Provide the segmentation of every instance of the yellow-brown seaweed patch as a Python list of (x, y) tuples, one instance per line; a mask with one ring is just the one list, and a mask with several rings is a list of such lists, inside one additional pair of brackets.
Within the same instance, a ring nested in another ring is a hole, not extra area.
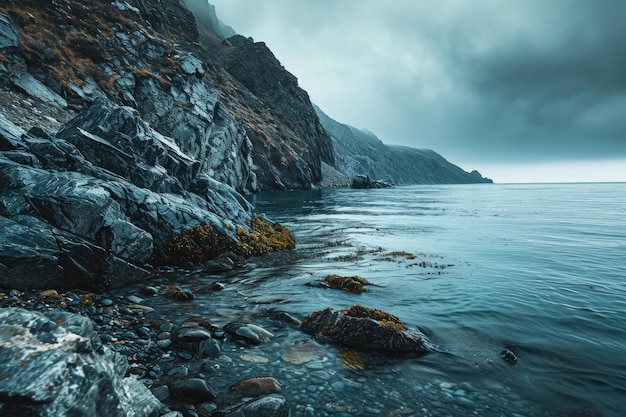
[(327, 287), (354, 293), (359, 293), (363, 292), (365, 285), (370, 285), (370, 283), (365, 279), (358, 276), (347, 276), (331, 275), (327, 275), (322, 281)]

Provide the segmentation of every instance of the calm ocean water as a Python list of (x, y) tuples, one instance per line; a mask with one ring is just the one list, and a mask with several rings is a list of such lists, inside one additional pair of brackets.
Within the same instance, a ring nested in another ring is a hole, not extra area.
[[(284, 394), (296, 407), (293, 415), (380, 415), (448, 416), (465, 415), (498, 416), (623, 416), (626, 409), (626, 184), (493, 185), (403, 186), (385, 190), (330, 190), (265, 193), (254, 197), (255, 210), (291, 228), (299, 244), (291, 254), (259, 261), (256, 267), (227, 276), (195, 275), (193, 280), (229, 282), (224, 293), (196, 299), (194, 310), (205, 309), (207, 314), (245, 318), (272, 329), (277, 334), (276, 341), (253, 351), (268, 360), (251, 361), (245, 368), (248, 374), (274, 375), (286, 384)], [(434, 352), (417, 358), (391, 358), (372, 355), (347, 354), (339, 348), (327, 345), (324, 360), (296, 366), (280, 360), (280, 354), (289, 346), (309, 338), (295, 329), (281, 328), (263, 317), (267, 309), (281, 309), (300, 318), (325, 307), (344, 308), (356, 303), (385, 310), (401, 318), (409, 327), (418, 327), (447, 353)], [(306, 286), (329, 274), (360, 275), (375, 285), (362, 295)], [(517, 354), (518, 364), (510, 365), (498, 355), (506, 347)], [(385, 254), (401, 250), (417, 256), (413, 259)]]

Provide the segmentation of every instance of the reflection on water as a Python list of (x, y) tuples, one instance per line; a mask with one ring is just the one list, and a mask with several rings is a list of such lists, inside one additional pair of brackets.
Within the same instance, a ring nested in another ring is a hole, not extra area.
[[(270, 256), (252, 267), (227, 275), (166, 276), (160, 279), (180, 280), (195, 288), (217, 281), (228, 283), (220, 294), (198, 294), (191, 308), (228, 321), (234, 316), (267, 326), (278, 335), (274, 343), (256, 347), (259, 355), (269, 358), (266, 364), (247, 364), (245, 372), (267, 374), (290, 381), (284, 395), (296, 405), (295, 415), (342, 415), (471, 415), (563, 415), (566, 411), (579, 408), (579, 415), (621, 416), (626, 392), (626, 333), (623, 316), (626, 311), (626, 184), (579, 184), (571, 185), (490, 185), (402, 187), (384, 190), (326, 190), (268, 193), (253, 196), (255, 210), (291, 228), (299, 244), (294, 251)], [(423, 332), (446, 351), (417, 358), (393, 358), (325, 346), (325, 358), (297, 365), (279, 359), (288, 347), (309, 339), (293, 327), (266, 319), (268, 309), (284, 310), (301, 319), (313, 311), (328, 307), (342, 308), (356, 303), (389, 311)], [(360, 295), (306, 286), (328, 274), (359, 275), (375, 285)], [(507, 364), (498, 354), (507, 347), (519, 357), (516, 365)], [(385, 256), (392, 251), (405, 251), (415, 255), (415, 259)]]

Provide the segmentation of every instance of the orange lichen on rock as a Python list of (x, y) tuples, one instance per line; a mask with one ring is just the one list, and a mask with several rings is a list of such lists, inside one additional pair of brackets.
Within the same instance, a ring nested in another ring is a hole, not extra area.
[(190, 263), (201, 263), (207, 260), (214, 259), (224, 252), (233, 249), (234, 241), (227, 236), (216, 232), (212, 226), (208, 225), (199, 225), (183, 230), (181, 233), (175, 234), (170, 238), (166, 251), (168, 262), (176, 265), (183, 266)]
[(236, 237), (219, 233), (211, 225), (200, 225), (192, 227), (172, 236), (166, 248), (166, 263), (182, 266), (189, 264), (198, 264), (217, 258), (224, 253), (231, 252), (244, 257), (258, 256), (269, 252), (295, 248), (295, 240), (289, 231), (284, 227), (278, 224), (271, 224), (256, 216), (248, 223), (250, 227), (249, 232), (240, 227), (236, 228)]
[(239, 242), (234, 252), (240, 255), (248, 257), (251, 256), (257, 256), (271, 252), (295, 248), (295, 240), (287, 228), (277, 223), (271, 224), (259, 217), (260, 216), (255, 216), (248, 223), (251, 231), (247, 231), (242, 228), (237, 228), (236, 235)]
[(407, 329), (399, 318), (391, 314), (378, 309), (373, 309), (367, 308), (359, 304), (356, 304), (349, 308), (346, 308), (341, 310), (344, 315), (354, 318), (361, 319), (365, 319), (367, 318), (378, 321), (380, 325), (395, 328), (401, 330), (405, 330)]

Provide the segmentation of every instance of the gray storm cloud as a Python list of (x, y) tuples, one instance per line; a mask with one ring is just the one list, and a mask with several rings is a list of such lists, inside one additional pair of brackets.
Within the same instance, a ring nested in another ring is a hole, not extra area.
[(508, 1), (502, 0), (465, 1), (395, 0), (391, 2), (356, 0), (297, 2), (286, 0), (213, 0), (221, 19), (241, 33), (265, 41), (287, 68), (296, 75), (318, 105), (339, 121), (370, 129), (387, 142), (432, 148), (454, 158), (470, 161), (493, 158), (503, 161), (524, 161), (626, 157), (626, 6), (626, 2), (609, 0)]

